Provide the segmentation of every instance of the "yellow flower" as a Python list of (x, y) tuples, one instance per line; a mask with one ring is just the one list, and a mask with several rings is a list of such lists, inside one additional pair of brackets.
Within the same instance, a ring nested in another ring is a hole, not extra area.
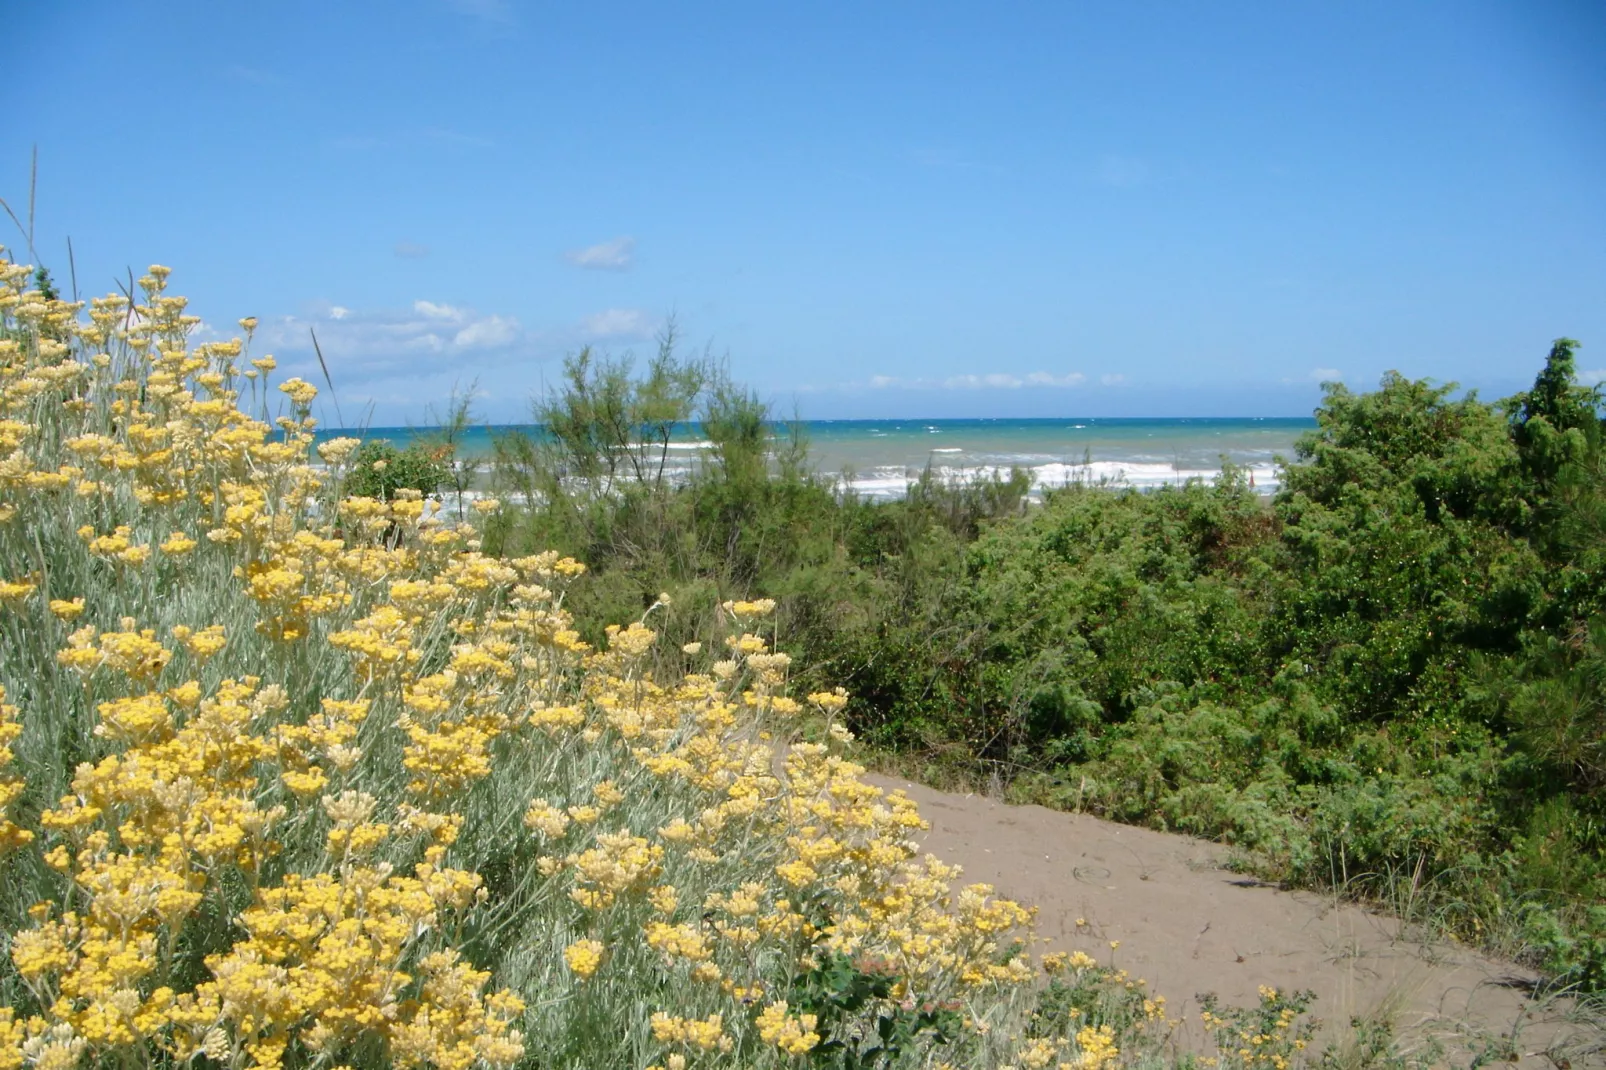
[(567, 829), (571, 819), (563, 810), (550, 804), (547, 800), (538, 798), (532, 801), (524, 816), (526, 826), (546, 837), (554, 838), (561, 837)]
[(85, 611), (85, 599), (81, 596), (70, 600), (52, 599), (49, 603), (50, 612), (59, 619), (69, 622), (74, 620)]
[(0, 604), (8, 604), (22, 601), (34, 592), (36, 584), (30, 580), (12, 581), (0, 580)]
[[(678, 1043), (704, 1051), (718, 1050), (728, 1052), (733, 1049), (734, 1043), (724, 1032), (722, 1015), (714, 1014), (704, 1019), (684, 1018), (658, 1011), (653, 1013), (650, 1019), (650, 1025), (655, 1039), (664, 1044)], [(671, 1055), (665, 1062), (674, 1065), (677, 1055)], [(685, 1065), (682, 1057), (680, 1064)]]
[(167, 539), (162, 542), (159, 547), (164, 554), (170, 556), (180, 556), (186, 554), (195, 549), (198, 544), (196, 540), (182, 532), (175, 531), (169, 535)]
[(605, 947), (601, 942), (590, 939), (583, 939), (568, 946), (563, 953), (565, 962), (569, 969), (584, 981), (591, 978), (599, 968), (605, 956)]
[(316, 387), (296, 376), (281, 383), (278, 389), (289, 397), (293, 404), (299, 407), (306, 407), (316, 398), (318, 391)]
[(349, 458), (361, 444), (361, 440), (353, 437), (340, 437), (325, 441), (316, 448), (319, 456), (326, 464), (339, 465)]
[(789, 1054), (804, 1055), (817, 1045), (822, 1038), (814, 1029), (818, 1018), (812, 1014), (790, 1016), (787, 1002), (779, 1001), (764, 1008), (755, 1021), (762, 1040)]

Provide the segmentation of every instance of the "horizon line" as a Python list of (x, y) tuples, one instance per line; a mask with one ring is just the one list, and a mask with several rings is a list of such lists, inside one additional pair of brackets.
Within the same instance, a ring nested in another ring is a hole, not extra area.
[[(1317, 418), (1313, 414), (1308, 416), (1270, 415), (1210, 416), (1116, 416), (980, 417), (889, 416), (877, 417), (829, 417), (794, 419), (774, 418), (766, 422), (778, 426), (794, 424), (840, 424), (903, 423), (918, 424), (955, 423), (1059, 423), (1074, 421), (1125, 423), (1153, 421), (1180, 422), (1186, 421), (1207, 422), (1295, 421), (1317, 425)], [(407, 423), (334, 426), (326, 426), (316, 429), (320, 434), (338, 431), (359, 432), (436, 429), (446, 425), (431, 423)], [(515, 429), (544, 426), (538, 421), (518, 422), (477, 422), (468, 426), (473, 429)], [(702, 423), (697, 418), (674, 422), (674, 426), (692, 426)]]

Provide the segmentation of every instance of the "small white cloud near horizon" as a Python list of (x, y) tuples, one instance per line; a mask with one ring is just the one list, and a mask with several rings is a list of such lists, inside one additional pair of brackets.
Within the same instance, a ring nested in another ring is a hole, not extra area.
[(1339, 381), (1343, 380), (1343, 374), (1340, 370), (1332, 368), (1317, 368), (1310, 371), (1308, 376), (1310, 380), (1318, 382)]
[(463, 315), (462, 311), (452, 306), (445, 304), (440, 304), (420, 299), (413, 303), (413, 311), (427, 319), (451, 322), (455, 322), (461, 319)]
[(1107, 373), (1100, 376), (1100, 383), (1105, 386), (1117, 386), (1125, 383), (1126, 378), (1123, 374), (1113, 373)]
[(430, 252), (428, 247), (409, 241), (404, 240), (396, 243), (393, 247), (393, 254), (399, 258), (408, 259), (421, 259), (427, 257)]
[(1080, 385), (1087, 377), (1078, 371), (1057, 376), (1040, 370), (1021, 376), (1009, 373), (967, 374), (951, 376), (941, 380), (921, 379), (910, 379), (878, 374), (868, 379), (868, 386), (873, 389), (939, 389), (956, 390), (1019, 389), (1028, 385), (1067, 388)]
[(470, 323), (453, 336), (453, 345), (461, 349), (493, 349), (507, 346), (516, 340), (519, 334), (519, 325), (515, 319), (493, 315)]
[(1601, 385), (1606, 382), (1606, 368), (1577, 372), (1577, 379), (1582, 385), (1589, 386)]
[(310, 351), (309, 328), (316, 326), (321, 349), (335, 369), (374, 371), (407, 367), (411, 356), (449, 357), (509, 348), (526, 338), (517, 319), (420, 299), (407, 308), (365, 311), (330, 304), (315, 308), (304, 316), (286, 315), (267, 320), (257, 329), (262, 344), (290, 352)]
[(580, 321), (581, 334), (593, 338), (620, 338), (643, 339), (651, 337), (658, 327), (656, 319), (646, 312), (638, 309), (606, 309)]
[(617, 238), (581, 249), (565, 251), (564, 258), (570, 263), (580, 268), (592, 270), (627, 271), (633, 266), (636, 240), (633, 236), (622, 236)]

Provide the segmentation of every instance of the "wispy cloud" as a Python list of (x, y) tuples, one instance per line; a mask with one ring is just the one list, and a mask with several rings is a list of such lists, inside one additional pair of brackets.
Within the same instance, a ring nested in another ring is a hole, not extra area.
[(1026, 385), (1038, 385), (1060, 387), (1074, 387), (1085, 381), (1086, 376), (1078, 371), (1058, 376), (1039, 371), (1031, 373), (1026, 377)]
[(870, 377), (867, 384), (874, 389), (1012, 390), (1032, 386), (1066, 388), (1075, 387), (1085, 382), (1086, 376), (1079, 372), (1056, 375), (1041, 370), (1021, 375), (1008, 373), (964, 374), (938, 379), (912, 379), (883, 375)]
[(1582, 384), (1588, 386), (1598, 385), (1606, 382), (1606, 368), (1587, 371), (1582, 371), (1577, 373), (1578, 381)]
[(492, 315), (469, 323), (453, 336), (453, 345), (465, 350), (506, 348), (520, 337), (520, 328), (516, 319)]
[(564, 257), (570, 263), (581, 268), (595, 270), (627, 271), (633, 266), (636, 241), (632, 236), (622, 236), (611, 240), (588, 247), (565, 252)]
[(1105, 386), (1117, 386), (1125, 383), (1126, 378), (1123, 374), (1113, 373), (1108, 373), (1100, 376), (1100, 383)]
[(336, 388), (341, 413), (332, 408), (319, 414), (327, 422), (360, 423), (370, 418), (395, 421), (418, 418), (427, 399), (441, 396), (475, 378), (491, 386), (480, 413), (502, 419), (517, 418), (528, 398), (540, 388), (540, 366), (586, 345), (627, 347), (651, 339), (664, 323), (663, 316), (632, 308), (610, 308), (566, 322), (527, 323), (504, 311), (483, 310), (434, 298), (418, 298), (406, 304), (384, 308), (357, 308), (326, 301), (312, 304), (293, 315), (263, 316), (254, 349), (275, 354), (280, 361), (279, 379), (294, 375), (322, 385), (323, 377), (310, 336), (314, 330)]
[(1343, 372), (1339, 369), (1328, 367), (1312, 368), (1305, 376), (1283, 376), (1280, 381), (1283, 385), (1304, 386), (1313, 383), (1342, 382), (1344, 378)]
[(405, 309), (357, 310), (329, 303), (301, 315), (286, 315), (264, 322), (258, 333), (266, 346), (293, 353), (311, 351), (310, 332), (315, 329), (323, 352), (335, 368), (364, 373), (391, 371), (416, 366), (420, 360), (430, 364), (512, 348), (526, 337), (517, 319), (422, 299)]
[(608, 309), (585, 318), (580, 324), (580, 332), (584, 338), (593, 339), (640, 340), (652, 337), (659, 325), (657, 319), (645, 311), (637, 309)]
[(425, 300), (418, 300), (413, 303), (413, 311), (424, 318), (437, 321), (458, 322), (464, 317), (463, 311), (453, 306), (445, 304), (439, 304)]
[(399, 258), (408, 259), (421, 259), (429, 256), (430, 250), (427, 246), (404, 240), (396, 243), (393, 247), (393, 254)]

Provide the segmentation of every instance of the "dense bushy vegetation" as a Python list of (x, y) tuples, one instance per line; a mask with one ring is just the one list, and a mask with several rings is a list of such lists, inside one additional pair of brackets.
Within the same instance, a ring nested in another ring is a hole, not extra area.
[[(597, 574), (569, 605), (589, 635), (671, 591), (675, 602), (659, 624), (680, 644), (712, 636), (722, 600), (761, 591), (779, 600), (777, 640), (817, 674), (850, 687), (849, 723), (885, 756), (933, 777), (981, 778), (1020, 797), (1220, 838), (1242, 846), (1263, 874), (1383, 900), (1413, 916), (1540, 962), (1558, 983), (1598, 989), (1606, 984), (1606, 618), (1606, 471), (1600, 392), (1575, 382), (1573, 341), (1556, 342), (1531, 391), (1497, 403), (1392, 374), (1368, 394), (1333, 385), (1272, 500), (1254, 495), (1241, 474), (1150, 492), (1073, 485), (1028, 508), (1023, 472), (947, 484), (924, 473), (901, 502), (866, 503), (808, 472), (805, 442), (709, 365), (677, 361), (667, 346), (640, 377), (624, 362), (581, 357), (536, 414), (550, 434), (501, 440), (495, 475), (524, 507), (502, 515), (492, 537), (509, 550), (554, 544), (591, 562)], [(712, 447), (689, 472), (666, 475), (670, 426), (696, 419)]]

